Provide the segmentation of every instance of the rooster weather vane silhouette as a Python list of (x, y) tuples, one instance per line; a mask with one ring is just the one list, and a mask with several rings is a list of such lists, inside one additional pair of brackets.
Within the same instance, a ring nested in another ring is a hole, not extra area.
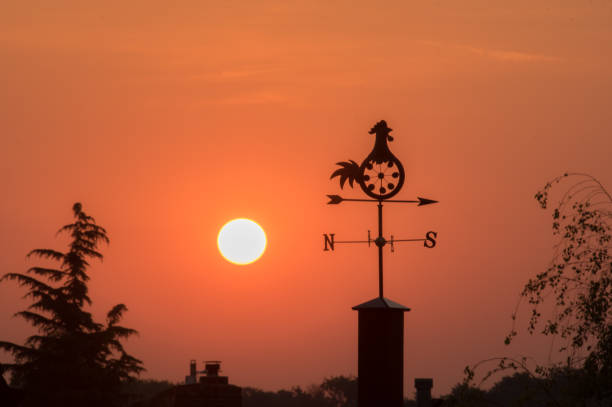
[(375, 125), (369, 132), (369, 134), (375, 134), (376, 138), (374, 148), (359, 166), (354, 160), (336, 163), (344, 168), (337, 169), (330, 178), (340, 176), (340, 185), (342, 189), (347, 179), (352, 188), (355, 180), (367, 195), (377, 200), (384, 200), (390, 198), (398, 193), (403, 185), (405, 177), (405, 173), (402, 164), (390, 151), (387, 141), (393, 141), (393, 137), (388, 134), (393, 130), (387, 126), (386, 122), (382, 120)]
[(390, 150), (388, 143), (393, 141), (393, 137), (389, 133), (393, 130), (387, 126), (386, 121), (380, 120), (368, 133), (376, 135), (374, 147), (368, 156), (359, 164), (352, 160), (337, 163), (340, 167), (333, 172), (330, 178), (339, 177), (340, 186), (342, 190), (347, 181), (352, 189), (356, 182), (365, 194), (372, 199), (358, 199), (344, 198), (338, 195), (327, 195), (331, 200), (327, 203), (333, 206), (345, 201), (360, 202), (378, 202), (378, 236), (373, 240), (368, 230), (368, 240), (336, 241), (334, 233), (324, 234), (324, 251), (335, 251), (335, 244), (352, 243), (366, 243), (370, 246), (373, 242), (378, 248), (379, 256), (379, 296), (383, 299), (383, 247), (389, 243), (392, 253), (394, 249), (394, 243), (422, 241), (425, 248), (432, 248), (436, 246), (437, 233), (433, 231), (428, 231), (424, 238), (410, 239), (394, 239), (393, 234), (388, 241), (383, 235), (383, 203), (416, 203), (420, 206), (437, 203), (437, 201), (419, 197), (415, 200), (394, 200), (390, 199), (400, 192), (405, 180), (405, 172), (401, 163)]

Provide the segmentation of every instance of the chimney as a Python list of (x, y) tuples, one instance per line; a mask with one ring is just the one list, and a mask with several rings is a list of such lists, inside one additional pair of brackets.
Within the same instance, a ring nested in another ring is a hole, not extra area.
[(433, 379), (429, 378), (415, 378), (415, 387), (417, 391), (416, 394), (416, 399), (417, 407), (432, 407), (432, 403), (431, 390), (433, 386)]
[(211, 377), (215, 377), (219, 376), (220, 366), (221, 361), (206, 361), (205, 364), (205, 368), (206, 376)]
[(404, 314), (411, 309), (385, 298), (379, 297), (365, 303), (353, 307), (358, 313), (358, 407), (403, 407), (404, 401)]
[(194, 360), (190, 360), (190, 373), (189, 375), (185, 377), (185, 384), (193, 384), (197, 383), (197, 378), (196, 361)]

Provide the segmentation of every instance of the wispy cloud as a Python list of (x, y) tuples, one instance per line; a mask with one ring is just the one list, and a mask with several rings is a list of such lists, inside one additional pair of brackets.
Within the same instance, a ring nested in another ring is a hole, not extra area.
[(240, 68), (242, 69), (227, 70), (191, 75), (188, 79), (204, 80), (208, 82), (230, 82), (268, 76), (278, 71), (278, 69), (268, 68)]
[(495, 50), (471, 47), (460, 47), (472, 53), (483, 56), (499, 60), (517, 62), (530, 62), (534, 61), (551, 62), (555, 62), (562, 61), (562, 58), (540, 54), (534, 54), (517, 51)]
[(504, 50), (485, 48), (433, 41), (420, 41), (421, 43), (440, 48), (448, 48), (484, 57), (502, 61), (517, 62), (559, 62), (565, 60), (562, 58), (550, 55), (531, 53), (514, 50)]
[(270, 91), (259, 91), (257, 92), (252, 92), (224, 98), (218, 101), (218, 103), (228, 105), (262, 104), (266, 104), (286, 102), (287, 100), (286, 96), (278, 92)]

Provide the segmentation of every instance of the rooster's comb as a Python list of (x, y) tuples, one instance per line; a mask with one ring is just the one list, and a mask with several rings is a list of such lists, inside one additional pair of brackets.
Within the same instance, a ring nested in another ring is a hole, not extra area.
[(377, 123), (372, 128), (369, 132), (369, 134), (377, 134), (379, 133), (388, 134), (392, 129), (388, 127), (386, 121), (382, 120)]

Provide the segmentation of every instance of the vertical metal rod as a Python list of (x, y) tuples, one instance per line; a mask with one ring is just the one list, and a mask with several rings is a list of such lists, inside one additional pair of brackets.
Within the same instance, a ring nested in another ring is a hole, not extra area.
[[(383, 248), (384, 244), (378, 244), (379, 264), (379, 294), (380, 298), (384, 298), (383, 295)], [(382, 223), (383, 225), (382, 216), (382, 207), (383, 209), (382, 201), (379, 201), (378, 206), (378, 218), (379, 240), (383, 243), (383, 236)]]

